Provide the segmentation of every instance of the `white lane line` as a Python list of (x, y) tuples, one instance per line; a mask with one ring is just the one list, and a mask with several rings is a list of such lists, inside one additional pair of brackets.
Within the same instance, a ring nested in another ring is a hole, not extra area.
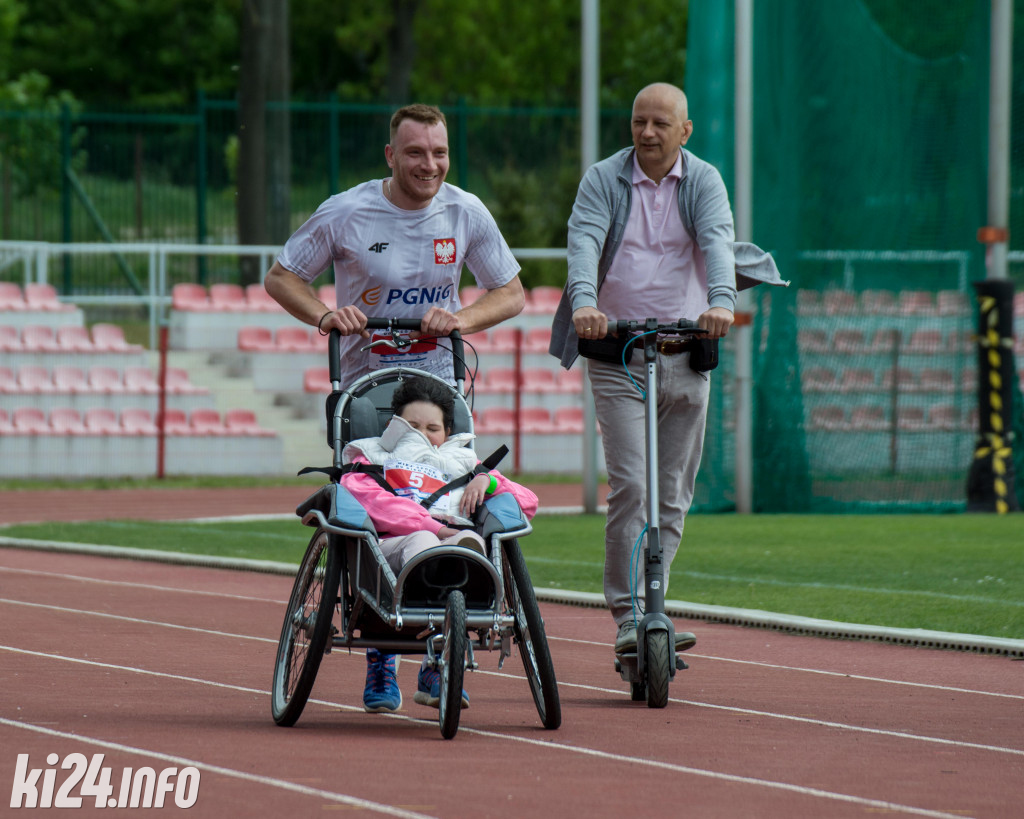
[(79, 734), (61, 731), (29, 723), (20, 722), (0, 717), (0, 725), (16, 728), (110, 750), (158, 760), (182, 767), (191, 766), (218, 775), (330, 801), (380, 814), (408, 819), (428, 819), (429, 815), (418, 813), (340, 793), (313, 788), (273, 777), (258, 775), (197, 760), (147, 749), (104, 740)]
[[(873, 810), (882, 810), (938, 819), (965, 819), (962, 812), (950, 813), (813, 788), (777, 781), (737, 775), (622, 754), (617, 754), (583, 746), (577, 746), (546, 740), (540, 740), (460, 726), (460, 732), (473, 734), (500, 741), (513, 741), (551, 750), (584, 755), (620, 763), (629, 763), (717, 780), (766, 788), (834, 801), (860, 805)], [(0, 646), (0, 650), (47, 659), (65, 661), (107, 669), (165, 678), (238, 691), (244, 693), (269, 696), (270, 691), (147, 670), (20, 649), (8, 646)], [(362, 708), (318, 699), (309, 699), (314, 703), (337, 709), (362, 713)], [(434, 720), (426, 720), (399, 714), (382, 714), (386, 718), (418, 724), (435, 724)], [(0, 723), (45, 732), (52, 732), (41, 727), (0, 718)], [(102, 743), (98, 740), (86, 740), (80, 736), (69, 733), (69, 738)], [(225, 775), (249, 776), (236, 771)], [(152, 754), (158, 758), (177, 759), (161, 755)], [(199, 768), (201, 763), (187, 762)], [(301, 787), (285, 783), (297, 790)], [(105, 745), (113, 747), (113, 742)]]
[[(767, 663), (759, 661), (747, 660), (700, 654), (691, 650), (684, 656), (715, 661), (763, 667), (778, 670), (822, 675), (895, 685), (937, 690), (945, 692), (968, 694), (1023, 700), (1024, 695), (969, 689), (951, 686), (860, 675), (843, 672)], [(549, 642), (566, 642), (591, 646), (598, 646), (604, 649), (609, 648), (609, 643), (571, 638), (555, 637), (548, 635)]]
[(38, 570), (4, 567), (0, 565), (0, 572), (6, 572), (76, 581), (80, 582), (174, 593), (191, 594), (252, 602), (262, 602), (286, 605), (286, 600), (274, 600), (267, 598), (233, 594), (223, 592), (164, 586), (127, 581), (122, 581)]

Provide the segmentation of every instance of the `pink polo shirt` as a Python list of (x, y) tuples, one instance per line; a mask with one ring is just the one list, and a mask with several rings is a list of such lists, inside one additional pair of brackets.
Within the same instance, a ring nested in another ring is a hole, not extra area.
[(682, 222), (678, 204), (678, 188), (682, 174), (681, 154), (659, 185), (642, 171), (634, 153), (631, 210), (622, 241), (598, 294), (598, 309), (612, 319), (640, 319), (653, 317), (665, 323), (681, 318), (695, 319), (708, 308), (706, 274), (695, 253), (696, 248)]

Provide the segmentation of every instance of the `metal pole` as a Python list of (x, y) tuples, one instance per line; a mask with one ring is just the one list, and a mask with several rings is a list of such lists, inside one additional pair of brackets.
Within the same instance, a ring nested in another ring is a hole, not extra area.
[(991, 0), (988, 167), (988, 223), (979, 238), (988, 244), (987, 257), (987, 279), (1006, 279), (1007, 273), (1010, 160), (1010, 137), (1013, 23), (1013, 0)]
[[(599, 0), (582, 0), (581, 51), (582, 60), (581, 73), (581, 173), (585, 171), (598, 160), (599, 130), (599, 77), (600, 51)], [(597, 435), (593, 396), (590, 390), (585, 359), (579, 358), (578, 363), (584, 368), (583, 389), (584, 428), (583, 439), (583, 503), (585, 512), (593, 514), (597, 512)]]
[[(752, 238), (752, 168), (753, 0), (735, 0), (735, 83), (734, 144), (735, 156), (734, 203), (735, 232), (737, 241), (749, 242)], [(733, 329), (735, 349), (735, 452), (734, 456), (736, 509), (737, 513), (751, 513), (752, 507), (752, 329), (748, 319), (753, 303), (747, 290), (737, 296), (737, 322)]]

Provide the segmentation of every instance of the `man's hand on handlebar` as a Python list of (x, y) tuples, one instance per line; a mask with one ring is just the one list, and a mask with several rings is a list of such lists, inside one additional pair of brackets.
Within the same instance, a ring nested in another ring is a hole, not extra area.
[(337, 329), (342, 336), (358, 334), (366, 338), (370, 338), (370, 333), (366, 328), (367, 318), (355, 305), (349, 305), (333, 311), (321, 321), (320, 329), (326, 334), (332, 329)]
[(708, 338), (721, 338), (726, 336), (734, 322), (734, 314), (725, 308), (719, 307), (714, 307), (709, 309), (700, 315), (697, 321), (698, 326), (708, 331)]
[(609, 325), (607, 316), (596, 308), (590, 307), (583, 307), (574, 311), (572, 317), (573, 325), (578, 337), (584, 339), (601, 339), (608, 335)]
[(462, 332), (462, 323), (458, 315), (433, 305), (421, 319), (420, 330), (410, 333), (410, 338), (429, 337), (445, 337), (455, 330)]

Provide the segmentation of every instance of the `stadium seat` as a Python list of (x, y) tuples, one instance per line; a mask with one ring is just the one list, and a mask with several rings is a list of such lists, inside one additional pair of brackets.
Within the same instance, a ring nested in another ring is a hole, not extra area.
[(521, 386), (523, 391), (527, 393), (552, 393), (559, 392), (560, 388), (553, 370), (541, 367), (531, 367), (522, 369), (521, 378)]
[(932, 293), (928, 291), (921, 291), (905, 290), (900, 292), (898, 302), (899, 312), (904, 315), (937, 315), (936, 303)]
[(578, 406), (558, 407), (553, 414), (553, 426), (557, 432), (567, 434), (575, 434), (584, 432), (584, 423), (583, 408)]
[(945, 392), (951, 392), (955, 391), (956, 383), (952, 370), (945, 368), (923, 368), (919, 374), (918, 387), (920, 391)]
[(920, 328), (912, 332), (903, 351), (908, 353), (933, 354), (938, 352), (943, 349), (943, 333), (939, 330)]
[(528, 329), (523, 337), (522, 352), (547, 354), (551, 338), (551, 327), (545, 326), (532, 327)]
[(23, 311), (28, 309), (20, 286), (12, 282), (0, 282), (0, 311)]
[(157, 435), (159, 431), (149, 410), (141, 408), (129, 408), (121, 411), (120, 416), (120, 429), (124, 434), (144, 436)]
[(11, 421), (10, 415), (6, 409), (0, 408), (0, 435), (5, 435), (15, 433), (16, 431)]
[(275, 349), (284, 352), (310, 352), (313, 348), (312, 340), (309, 332), (305, 327), (295, 326), (285, 326), (278, 329), (275, 334)]
[(555, 312), (561, 298), (561, 288), (550, 286), (539, 285), (532, 288), (527, 292), (527, 297), (523, 312), (525, 314), (553, 315)]
[(32, 310), (54, 312), (65, 312), (75, 310), (74, 306), (63, 303), (59, 301), (56, 289), (50, 283), (27, 283), (24, 288), (24, 298), (27, 310)]
[(189, 427), (192, 433), (205, 436), (219, 436), (229, 434), (217, 409), (200, 408), (192, 411), (189, 417)]
[(55, 434), (64, 435), (83, 435), (88, 433), (78, 409), (66, 407), (52, 409), (49, 414), (49, 424), (51, 429)]
[(55, 333), (51, 327), (43, 325), (32, 325), (22, 328), (22, 347), (27, 352), (60, 352)]
[(861, 353), (865, 351), (865, 342), (863, 330), (855, 329), (839, 329), (834, 332), (832, 344), (835, 351), (841, 353)]
[(516, 429), (516, 420), (513, 410), (503, 407), (491, 407), (480, 412), (475, 423), (475, 430), (477, 434), (505, 435), (514, 433)]
[(247, 310), (246, 292), (239, 284), (217, 283), (211, 285), (209, 291), (210, 312), (242, 312)]
[(839, 385), (835, 371), (828, 367), (820, 366), (806, 368), (802, 373), (802, 383), (804, 391), (815, 392), (829, 392), (837, 390)]
[(875, 431), (888, 430), (890, 426), (889, 422), (886, 418), (884, 408), (877, 406), (864, 406), (856, 407), (851, 411), (849, 429), (863, 431)]
[(867, 368), (849, 368), (843, 371), (840, 383), (840, 390), (843, 392), (851, 392), (871, 391), (877, 388), (875, 372)]
[(70, 352), (91, 352), (95, 350), (93, 341), (85, 327), (80, 325), (67, 325), (56, 328), (56, 340), (61, 351)]
[(820, 292), (816, 290), (806, 289), (799, 289), (797, 292), (797, 315), (817, 315), (824, 311)]
[(894, 385), (901, 391), (914, 391), (917, 387), (917, 377), (915, 372), (909, 368), (901, 367), (894, 368), (889, 368), (882, 372), (881, 383), (882, 388), (886, 390), (892, 389)]
[(246, 309), (251, 312), (282, 312), (285, 310), (280, 305), (266, 290), (262, 283), (254, 283), (246, 286), (245, 291), (245, 297)]
[(581, 367), (577, 367), (567, 370), (559, 366), (557, 379), (562, 392), (571, 393), (578, 393), (582, 391), (583, 385), (583, 373)]
[(155, 419), (155, 423), (158, 427), (163, 423), (166, 435), (190, 435), (191, 431), (187, 415), (184, 410), (173, 408), (166, 408), (161, 419), (159, 413)]
[(261, 352), (270, 351), (275, 349), (273, 333), (270, 329), (260, 326), (245, 326), (238, 331), (238, 349), (247, 352)]
[(38, 407), (17, 407), (12, 414), (12, 425), (16, 433), (32, 435), (42, 435), (50, 432), (45, 413)]
[(531, 406), (521, 408), (519, 416), (519, 430), (525, 434), (550, 434), (556, 432), (551, 413), (546, 407)]
[(160, 390), (160, 386), (153, 371), (146, 367), (126, 367), (123, 374), (124, 392), (136, 394), (157, 394)]
[(209, 393), (209, 388), (202, 386), (193, 384), (186, 369), (178, 367), (168, 367), (166, 371), (166, 388), (168, 393), (182, 395), (204, 395)]
[(468, 286), (460, 289), (459, 294), (459, 301), (463, 308), (474, 303), (485, 291), (483, 288), (472, 286)]
[(477, 390), (481, 393), (514, 393), (517, 388), (516, 373), (514, 369), (509, 367), (492, 367), (477, 381)]
[(273, 430), (260, 426), (255, 414), (252, 410), (241, 408), (227, 410), (224, 417), (224, 424), (229, 433), (239, 435), (245, 435), (263, 437), (275, 437), (277, 433)]
[(822, 302), (826, 315), (847, 315), (856, 313), (858, 311), (856, 295), (849, 291), (833, 289), (825, 291), (822, 297)]
[(38, 394), (51, 394), (57, 391), (53, 381), (51, 371), (45, 367), (34, 365), (23, 365), (18, 372), (18, 381), (22, 392)]
[(0, 367), (0, 394), (17, 393), (22, 391), (14, 372), (10, 367)]
[(846, 408), (840, 405), (825, 405), (810, 408), (810, 425), (812, 429), (825, 430), (842, 430), (849, 427), (846, 417)]
[(925, 411), (923, 407), (917, 406), (901, 406), (897, 408), (897, 424), (900, 430), (919, 430), (925, 428)]
[(887, 290), (866, 290), (861, 293), (860, 302), (863, 313), (870, 315), (896, 315), (899, 311), (898, 301), (894, 292)]
[(172, 310), (195, 312), (206, 312), (210, 310), (210, 305), (207, 292), (204, 286), (194, 283), (178, 283), (172, 287)]
[(88, 372), (88, 383), (93, 391), (106, 394), (119, 394), (124, 393), (125, 389), (120, 371), (113, 367), (101, 366), (92, 366)]
[(880, 328), (873, 333), (870, 341), (867, 346), (866, 351), (877, 354), (884, 354), (891, 353), (895, 346), (899, 331), (893, 328)]
[(64, 394), (80, 394), (92, 392), (85, 374), (79, 367), (63, 365), (53, 367), (52, 377), (56, 392)]
[(928, 416), (928, 426), (937, 429), (945, 431), (954, 431), (961, 428), (961, 419), (959, 410), (954, 405), (948, 404), (940, 404), (929, 407)]
[(139, 351), (143, 349), (142, 345), (136, 344), (129, 344), (126, 340), (123, 328), (118, 325), (107, 323), (98, 323), (92, 326), (92, 340), (96, 350), (101, 351), (119, 352), (126, 351)]
[(305, 392), (327, 394), (331, 392), (331, 386), (329, 368), (325, 367), (312, 367), (305, 369), (303, 377), (303, 388)]
[(830, 348), (828, 336), (825, 330), (817, 329), (802, 329), (797, 331), (797, 342), (799, 351), (820, 353), (829, 352)]
[(936, 310), (938, 314), (942, 316), (957, 315), (967, 315), (970, 309), (970, 303), (966, 294), (955, 290), (943, 290), (938, 292), (936, 299)]
[(20, 333), (17, 327), (12, 325), (0, 324), (0, 352), (16, 352), (22, 350), (23, 346)]
[(945, 351), (957, 354), (974, 354), (976, 350), (976, 333), (972, 330), (958, 331), (954, 330), (947, 334)]
[(97, 435), (109, 435), (118, 434), (123, 431), (119, 426), (117, 413), (112, 409), (104, 407), (93, 407), (85, 411), (83, 418), (83, 423), (87, 432)]
[[(486, 333), (479, 333), (471, 335), (471, 340), (478, 354), (507, 354), (514, 353), (518, 346), (522, 334), (518, 327), (499, 326)], [(477, 336), (484, 336), (478, 341)]]

